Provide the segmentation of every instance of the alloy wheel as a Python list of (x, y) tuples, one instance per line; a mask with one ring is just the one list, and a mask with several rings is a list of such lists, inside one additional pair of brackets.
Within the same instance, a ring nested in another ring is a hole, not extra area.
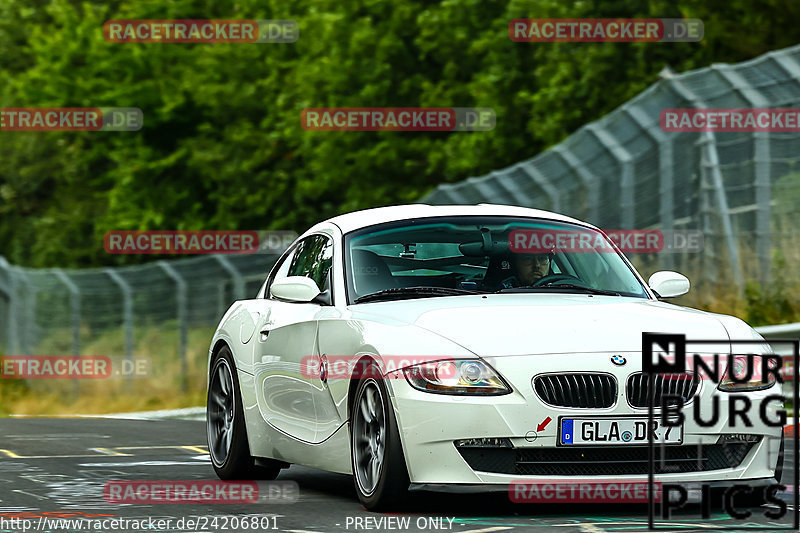
[(234, 428), (235, 408), (234, 386), (232, 372), (228, 361), (221, 357), (215, 365), (210, 385), (207, 419), (207, 426), (210, 454), (215, 465), (222, 466), (230, 454)]
[(355, 413), (353, 433), (354, 432), (355, 475), (360, 488), (367, 495), (373, 494), (380, 479), (380, 474), (385, 457), (386, 437), (386, 413), (383, 396), (377, 383), (372, 379), (365, 383), (358, 401), (358, 407)]

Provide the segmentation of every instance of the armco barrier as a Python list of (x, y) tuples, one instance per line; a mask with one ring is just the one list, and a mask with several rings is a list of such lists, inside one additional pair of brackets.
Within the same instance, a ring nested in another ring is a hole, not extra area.
[[(754, 328), (768, 341), (771, 339), (800, 339), (800, 323), (790, 323), (787, 324), (764, 326)], [(791, 383), (795, 371), (793, 363), (790, 359), (784, 359), (784, 369), (783, 376), (787, 379), (787, 383)], [(791, 347), (784, 343), (777, 343), (772, 346), (776, 353), (782, 355), (791, 355)]]

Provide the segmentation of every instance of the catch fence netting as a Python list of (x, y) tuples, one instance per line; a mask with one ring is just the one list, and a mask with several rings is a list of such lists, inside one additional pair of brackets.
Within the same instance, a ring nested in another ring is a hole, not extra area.
[(500, 170), (452, 184), (442, 184), (420, 201), (431, 204), (493, 203), (517, 205), (555, 211), (585, 220), (605, 229), (697, 230), (703, 232), (704, 242), (701, 252), (660, 254), (659, 258), (640, 258), (667, 268), (688, 271), (697, 282), (729, 284), (741, 291), (748, 280), (768, 283), (777, 269), (790, 268), (797, 279), (800, 236), (800, 132), (669, 132), (660, 124), (661, 112), (673, 109), (751, 109), (800, 107), (800, 47), (796, 46), (733, 65), (720, 64), (679, 75), (665, 70), (657, 83), (606, 116), (579, 129), (562, 142), (532, 158)]
[[(419, 201), (432, 204), (474, 204), (486, 202), (541, 208), (567, 214), (607, 229), (701, 230), (704, 237), (702, 251), (689, 253), (664, 253), (638, 259), (690, 274), (694, 283), (727, 283), (740, 291), (747, 280), (769, 281), (779, 264), (797, 279), (800, 241), (800, 133), (667, 133), (659, 123), (661, 111), (673, 108), (800, 108), (800, 46), (770, 53), (737, 65), (718, 65), (682, 74), (664, 73), (661, 80), (602, 119), (586, 125), (559, 144), (534, 157), (488, 175), (438, 187)], [(171, 360), (185, 361), (187, 350), (206, 349), (212, 330), (233, 300), (255, 296), (277, 254), (200, 255), (127, 267), (82, 269), (33, 269), (10, 265), (0, 257), (0, 350), (6, 354), (117, 354), (130, 357), (139, 353), (162, 354)]]

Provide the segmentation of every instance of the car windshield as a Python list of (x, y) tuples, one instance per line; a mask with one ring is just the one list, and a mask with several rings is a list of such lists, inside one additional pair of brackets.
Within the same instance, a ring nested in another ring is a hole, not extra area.
[(464, 216), (419, 219), (382, 224), (351, 232), (345, 236), (345, 255), (348, 296), (351, 303), (388, 297), (392, 299), (493, 292), (571, 292), (649, 298), (646, 290), (612, 243), (599, 231), (578, 225), (548, 220), (511, 217)]

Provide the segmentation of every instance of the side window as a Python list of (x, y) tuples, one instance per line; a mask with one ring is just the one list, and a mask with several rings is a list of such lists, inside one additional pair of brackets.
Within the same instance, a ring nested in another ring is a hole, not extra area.
[(333, 244), (331, 239), (321, 235), (314, 235), (303, 240), (297, 247), (297, 251), (291, 260), (291, 264), (288, 269), (288, 276), (303, 276), (308, 277), (315, 281), (320, 290), (325, 290), (329, 288), (329, 277), (328, 275), (332, 265), (333, 251)]

